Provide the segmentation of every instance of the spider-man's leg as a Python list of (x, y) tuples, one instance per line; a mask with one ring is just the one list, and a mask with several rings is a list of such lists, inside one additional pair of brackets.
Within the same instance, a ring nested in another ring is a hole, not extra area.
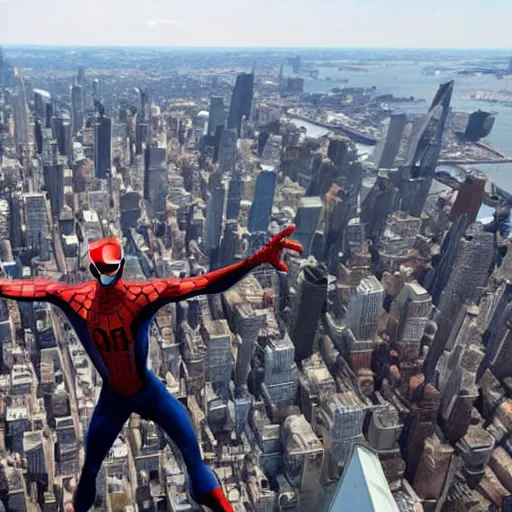
[(170, 394), (163, 384), (152, 372), (148, 372), (148, 384), (141, 394), (145, 395), (145, 399), (138, 406), (141, 410), (136, 412), (152, 420), (163, 428), (180, 450), (184, 459), (191, 482), (191, 490), (195, 500), (199, 503), (208, 507), (214, 512), (233, 512), (232, 508), (224, 495), (214, 474), (204, 463), (202, 459), (197, 439), (187, 410), (175, 397)]
[(75, 512), (86, 512), (93, 506), (96, 495), (96, 478), (104, 459), (129, 416), (130, 412), (122, 398), (114, 395), (104, 387), (101, 392), (100, 397), (93, 414), (87, 433), (85, 447), (86, 452), (84, 464), (74, 499), (74, 506)]

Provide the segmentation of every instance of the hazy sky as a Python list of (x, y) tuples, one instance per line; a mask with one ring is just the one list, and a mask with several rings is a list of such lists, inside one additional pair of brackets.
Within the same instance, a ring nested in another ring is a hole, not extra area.
[(294, 46), (363, 47), (512, 48), (512, 0), (181, 0), (0, 0), (0, 43), (92, 45), (201, 46)]

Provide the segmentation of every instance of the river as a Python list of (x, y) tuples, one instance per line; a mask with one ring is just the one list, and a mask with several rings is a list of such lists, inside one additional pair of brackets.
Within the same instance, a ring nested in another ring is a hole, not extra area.
[[(422, 69), (432, 63), (420, 62), (383, 62), (368, 66), (368, 72), (340, 70), (330, 67), (319, 67), (318, 79), (305, 78), (305, 92), (327, 92), (335, 87), (370, 87), (375, 85), (381, 94), (392, 94), (397, 97), (408, 97), (413, 96), (426, 102), (393, 104), (394, 111), (415, 114), (426, 112), (440, 84), (452, 80), (456, 81), (452, 101), (453, 110), (463, 112), (473, 112), (479, 109), (495, 113), (496, 119), (492, 132), (485, 141), (508, 156), (512, 156), (512, 107), (501, 104), (467, 99), (468, 93), (481, 90), (485, 91), (512, 90), (512, 75), (500, 80), (492, 75), (470, 76), (460, 76), (453, 72), (442, 71), (433, 76), (422, 76)], [(487, 164), (474, 166), (487, 174), (492, 181), (509, 192), (512, 192), (512, 164)], [(325, 134), (326, 129), (300, 121), (296, 122), (307, 129), (308, 135), (317, 136)], [(363, 145), (358, 147), (362, 153), (368, 153), (371, 149)], [(489, 211), (484, 209), (481, 214), (488, 215)]]

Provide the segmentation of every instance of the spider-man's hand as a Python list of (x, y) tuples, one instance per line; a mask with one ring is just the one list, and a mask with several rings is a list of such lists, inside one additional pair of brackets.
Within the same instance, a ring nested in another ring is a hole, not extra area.
[(276, 235), (262, 248), (249, 258), (249, 262), (252, 267), (258, 266), (264, 263), (270, 263), (276, 270), (285, 272), (289, 269), (285, 263), (281, 261), (281, 257), (283, 249), (290, 249), (302, 254), (303, 250), (302, 245), (298, 242), (287, 239), (288, 236), (295, 231), (295, 225), (292, 224), (284, 230)]

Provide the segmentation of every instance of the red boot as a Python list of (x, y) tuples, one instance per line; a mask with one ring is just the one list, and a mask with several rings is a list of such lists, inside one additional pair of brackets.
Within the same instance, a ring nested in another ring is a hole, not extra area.
[(207, 493), (200, 495), (196, 501), (200, 504), (206, 506), (214, 512), (234, 512), (234, 511), (230, 503), (227, 499), (222, 490), (220, 486)]

